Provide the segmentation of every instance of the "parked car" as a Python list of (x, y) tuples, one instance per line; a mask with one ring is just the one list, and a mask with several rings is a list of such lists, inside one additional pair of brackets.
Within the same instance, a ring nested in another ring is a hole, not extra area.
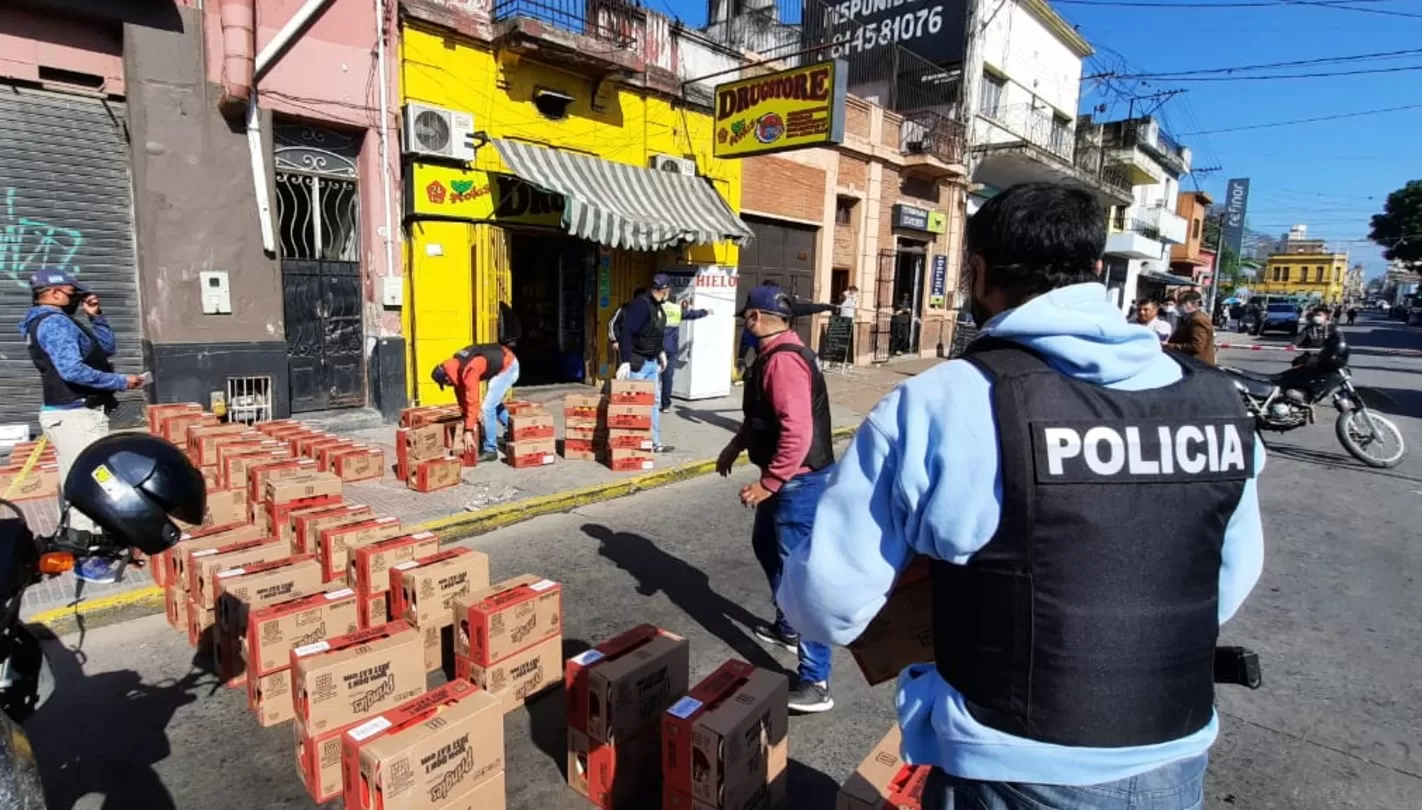
[(1268, 331), (1283, 332), (1291, 337), (1296, 336), (1300, 328), (1301, 308), (1296, 305), (1288, 303), (1269, 303), (1261, 318), (1259, 326), (1254, 330), (1254, 334), (1261, 335)]

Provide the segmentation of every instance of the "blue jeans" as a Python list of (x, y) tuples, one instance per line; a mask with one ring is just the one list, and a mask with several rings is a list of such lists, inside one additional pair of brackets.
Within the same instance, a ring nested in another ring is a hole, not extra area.
[(1203, 806), (1203, 780), (1208, 760), (1207, 753), (1173, 762), (1151, 771), (1118, 781), (1088, 786), (1072, 786), (976, 781), (954, 777), (937, 768), (931, 771), (922, 796), (923, 810), (1112, 810), (1200, 810)]
[[(816, 506), (827, 485), (831, 467), (815, 472), (798, 475), (783, 484), (779, 491), (756, 508), (752, 539), (753, 550), (768, 579), (773, 599), (781, 581), (785, 559), (793, 550), (810, 541)], [(798, 649), (800, 679), (810, 682), (827, 682), (831, 671), (831, 649), (825, 644), (802, 640)], [(776, 627), (783, 635), (799, 635), (788, 623), (778, 605), (776, 609)]]
[(489, 381), (482, 407), (482, 415), (484, 430), (482, 448), (484, 452), (497, 452), (497, 439), (501, 427), (507, 427), (509, 416), (503, 401), (506, 395), (519, 378), (519, 362), (515, 360)]
[[(644, 359), (641, 369), (631, 371), (628, 378), (634, 380), (660, 381), (660, 371), (657, 358)], [(653, 406), (651, 415), (652, 419), (652, 438), (653, 444), (658, 446), (662, 445), (660, 430), (660, 410)]]

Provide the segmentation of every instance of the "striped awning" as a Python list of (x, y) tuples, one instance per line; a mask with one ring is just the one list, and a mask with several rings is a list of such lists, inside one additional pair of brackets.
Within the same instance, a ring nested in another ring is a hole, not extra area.
[(563, 225), (570, 234), (613, 247), (650, 251), (676, 247), (686, 243), (711, 244), (725, 240), (743, 245), (753, 234), (704, 179), (656, 171), (575, 153), (508, 140), (493, 141), (508, 170), (525, 181), (544, 190), (564, 196)]

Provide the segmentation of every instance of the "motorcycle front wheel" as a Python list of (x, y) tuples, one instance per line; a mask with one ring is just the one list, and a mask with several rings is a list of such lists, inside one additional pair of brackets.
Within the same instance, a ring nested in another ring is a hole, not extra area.
[(1364, 409), (1341, 411), (1334, 425), (1338, 440), (1349, 453), (1368, 466), (1376, 468), (1391, 468), (1400, 463), (1406, 452), (1405, 442), (1399, 429), (1391, 420)]

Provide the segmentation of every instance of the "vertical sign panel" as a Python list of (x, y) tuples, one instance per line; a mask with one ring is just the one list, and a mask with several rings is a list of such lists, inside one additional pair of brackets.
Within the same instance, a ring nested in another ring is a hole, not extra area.
[(1231, 251), (1237, 263), (1241, 252), (1250, 182), (1249, 178), (1237, 179), (1229, 179), (1226, 196), (1226, 212), (1222, 230), (1223, 245)]

